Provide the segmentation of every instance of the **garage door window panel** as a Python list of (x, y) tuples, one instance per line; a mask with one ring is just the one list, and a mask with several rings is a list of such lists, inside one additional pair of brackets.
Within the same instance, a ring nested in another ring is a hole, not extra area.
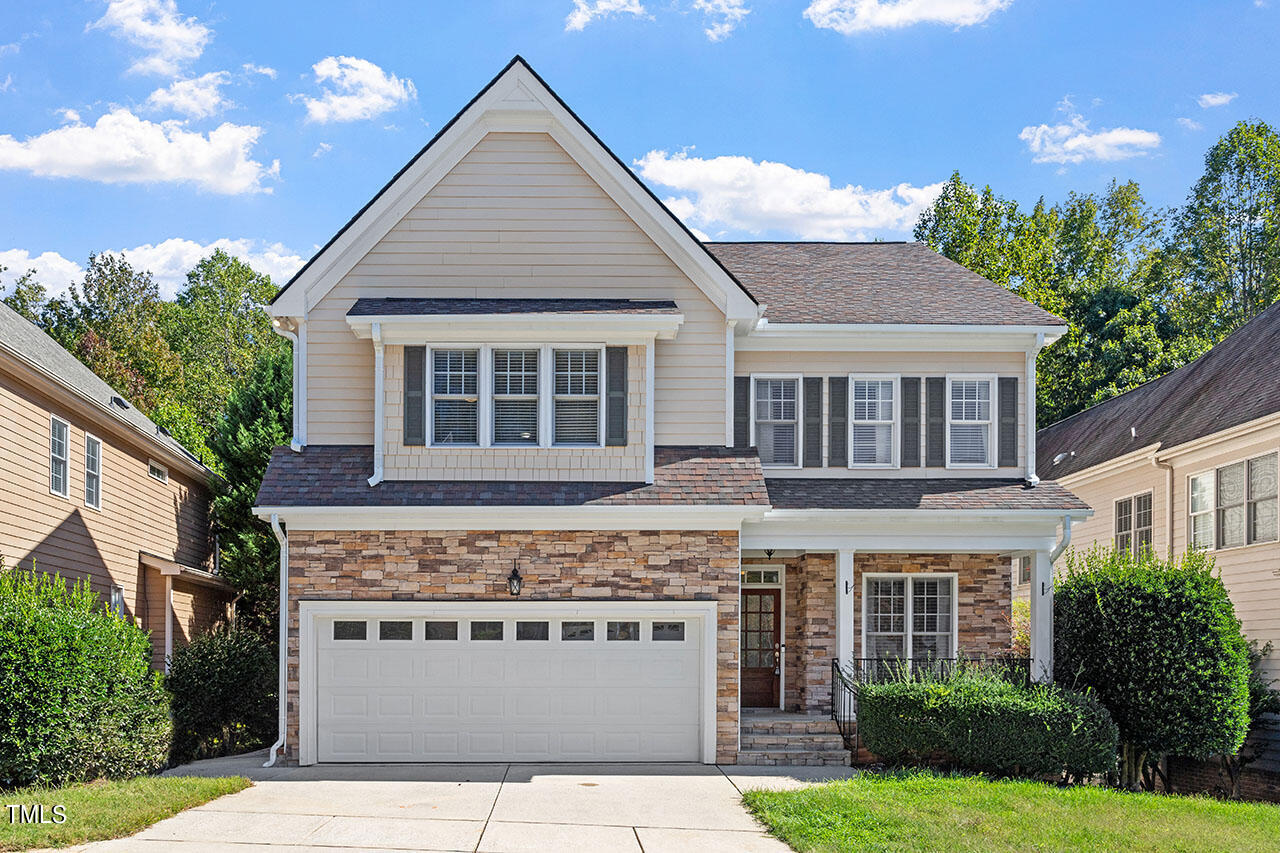
[(339, 620), (334, 622), (333, 629), (334, 640), (357, 641), (367, 640), (367, 623), (362, 620)]
[(651, 633), (652, 640), (656, 642), (669, 641), (684, 641), (685, 637), (685, 622), (658, 622), (656, 621), (652, 624)]
[(472, 621), (470, 625), (470, 640), (475, 641), (500, 641), (504, 639), (504, 624), (500, 621)]
[(566, 621), (561, 623), (561, 641), (595, 641), (595, 623), (591, 621)]
[(640, 623), (631, 621), (609, 621), (607, 628), (607, 641), (638, 641), (640, 638)]
[(458, 638), (458, 623), (455, 621), (425, 621), (425, 639), (429, 641), (456, 641)]
[(413, 623), (409, 621), (384, 621), (379, 621), (379, 639), (383, 641), (411, 641), (413, 637)]
[(518, 621), (516, 624), (516, 641), (545, 641), (549, 639), (549, 623), (545, 621)]

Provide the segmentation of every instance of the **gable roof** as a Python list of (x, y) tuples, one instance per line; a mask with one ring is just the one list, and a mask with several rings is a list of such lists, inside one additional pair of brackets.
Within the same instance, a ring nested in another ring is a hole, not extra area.
[(765, 319), (771, 323), (937, 324), (1032, 326), (1066, 326), (1065, 321), (919, 243), (889, 242), (851, 243), (817, 242), (752, 242), (708, 242), (706, 247), (765, 304)]
[[(1036, 435), (1040, 472), (1057, 479), (1157, 443), (1167, 449), (1280, 411), (1280, 371), (1275, 364), (1280, 348), (1280, 303), (1275, 303), (1196, 360), (1165, 375), (1040, 430)], [(1060, 454), (1068, 455), (1056, 465), (1051, 461)]]
[(599, 185), (728, 317), (756, 320), (756, 298), (578, 116), (521, 56), (517, 55), (416, 154), (281, 288), (272, 301), (273, 315), (302, 314), (310, 306), (297, 294), (318, 285), (326, 292), (359, 260), (359, 235), (383, 236), (486, 132), (517, 130), (550, 133)]
[(95, 373), (43, 331), (4, 303), (0, 302), (0, 348), (19, 361), (25, 363), (50, 381), (99, 408), (104, 415), (122, 424), (146, 442), (168, 452), (203, 474), (212, 474), (198, 458), (126, 400)]

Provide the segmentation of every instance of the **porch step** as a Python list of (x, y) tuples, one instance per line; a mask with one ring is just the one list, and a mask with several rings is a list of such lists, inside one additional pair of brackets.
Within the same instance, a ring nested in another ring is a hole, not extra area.
[(739, 765), (849, 766), (850, 754), (835, 722), (826, 716), (784, 712), (780, 711), (744, 710), (741, 716)]
[(798, 748), (784, 748), (764, 750), (746, 750), (738, 752), (737, 763), (741, 765), (816, 766), (850, 766), (850, 752), (842, 747), (838, 750), (824, 749), (813, 750)]
[(745, 730), (741, 733), (740, 744), (742, 750), (751, 751), (762, 751), (791, 748), (815, 750), (835, 750), (843, 748), (843, 740), (838, 732), (808, 733), (763, 733)]
[(827, 716), (794, 713), (745, 711), (741, 715), (740, 727), (743, 735), (754, 734), (786, 735), (825, 734), (839, 735), (839, 730), (834, 720)]

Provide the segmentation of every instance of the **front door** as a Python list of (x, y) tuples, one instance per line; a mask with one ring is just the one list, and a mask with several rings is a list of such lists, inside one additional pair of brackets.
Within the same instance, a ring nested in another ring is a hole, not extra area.
[(778, 707), (780, 679), (780, 612), (781, 598), (779, 589), (744, 589), (742, 593), (741, 668), (741, 703), (743, 707)]

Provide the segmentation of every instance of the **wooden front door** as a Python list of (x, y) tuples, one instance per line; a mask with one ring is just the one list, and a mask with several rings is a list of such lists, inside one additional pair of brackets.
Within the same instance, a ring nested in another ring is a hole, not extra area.
[(781, 603), (780, 589), (744, 589), (742, 593), (741, 666), (741, 703), (743, 707), (779, 707), (781, 653), (780, 615)]

